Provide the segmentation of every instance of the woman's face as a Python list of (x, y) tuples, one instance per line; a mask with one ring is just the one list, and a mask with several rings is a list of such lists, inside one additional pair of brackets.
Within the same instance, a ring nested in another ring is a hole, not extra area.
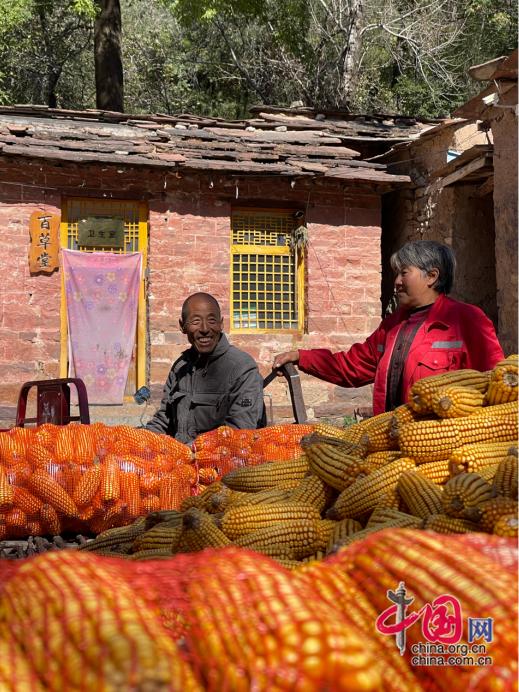
[(439, 295), (432, 287), (435, 283), (438, 277), (439, 272), (436, 268), (429, 272), (425, 272), (414, 266), (402, 267), (400, 272), (396, 275), (394, 282), (394, 287), (400, 307), (409, 308), (414, 308), (426, 306), (434, 302)]

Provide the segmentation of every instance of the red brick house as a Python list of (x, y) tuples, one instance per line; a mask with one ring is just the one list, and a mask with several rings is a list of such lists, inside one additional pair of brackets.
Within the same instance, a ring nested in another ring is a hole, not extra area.
[[(4, 240), (0, 262), (3, 278), (0, 299), (0, 403), (3, 422), (10, 425), (19, 387), (26, 380), (53, 378), (67, 375), (67, 325), (61, 271), (30, 271), (28, 260), (31, 216), (35, 211), (60, 224), (61, 247), (83, 249), (77, 227), (81, 218), (116, 217), (124, 222), (124, 241), (118, 252), (142, 251), (144, 267), (138, 311), (137, 338), (126, 389), (128, 397), (142, 384), (150, 385), (153, 395), (148, 414), (156, 405), (171, 364), (187, 343), (178, 328), (179, 309), (186, 296), (200, 289), (214, 294), (222, 305), (226, 330), (234, 344), (252, 354), (266, 375), (275, 353), (302, 345), (344, 349), (369, 335), (381, 318), (381, 196), (409, 183), (408, 175), (389, 174), (385, 165), (367, 160), (431, 126), (411, 119), (371, 118), (263, 108), (251, 120), (233, 122), (190, 116), (134, 116), (96, 111), (76, 112), (29, 107), (0, 107), (0, 215)], [(305, 376), (302, 387), (310, 417), (333, 417), (370, 405), (371, 388), (349, 392)], [(269, 388), (276, 420), (291, 419), (285, 384), (279, 380)], [(92, 417), (108, 421), (111, 413), (105, 408)], [(293, 238), (308, 240), (298, 247)]]

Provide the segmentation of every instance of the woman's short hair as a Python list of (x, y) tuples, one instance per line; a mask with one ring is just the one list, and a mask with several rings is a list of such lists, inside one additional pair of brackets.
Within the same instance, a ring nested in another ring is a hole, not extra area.
[(427, 240), (408, 241), (396, 252), (390, 257), (390, 263), (394, 272), (398, 273), (405, 267), (415, 266), (425, 273), (435, 268), (439, 271), (438, 279), (432, 287), (436, 292), (447, 294), (452, 290), (456, 265), (455, 255), (449, 246), (435, 241)]

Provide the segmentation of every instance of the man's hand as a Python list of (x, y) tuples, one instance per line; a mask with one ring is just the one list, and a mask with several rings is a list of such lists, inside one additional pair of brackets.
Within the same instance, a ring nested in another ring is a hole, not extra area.
[[(277, 370), (287, 363), (292, 363), (297, 364), (299, 360), (299, 350), (294, 350), (286, 352), (275, 355), (272, 367), (273, 370)], [(278, 376), (282, 376), (282, 372), (278, 372)]]

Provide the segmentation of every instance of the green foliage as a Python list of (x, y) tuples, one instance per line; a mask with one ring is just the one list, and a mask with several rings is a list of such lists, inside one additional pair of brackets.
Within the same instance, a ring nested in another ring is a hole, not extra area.
[[(511, 52), (517, 44), (517, 2), (508, 0), (314, 0), (121, 0), (123, 31), (123, 56), (126, 111), (131, 112), (187, 112), (231, 118), (245, 117), (252, 102), (288, 106), (295, 100), (318, 109), (350, 109), (355, 111), (428, 116), (447, 115), (482, 87), (467, 75), (468, 67)], [(93, 44), (93, 23), (99, 7), (99, 0), (0, 0), (0, 103), (49, 103), (71, 108), (95, 107)]]

